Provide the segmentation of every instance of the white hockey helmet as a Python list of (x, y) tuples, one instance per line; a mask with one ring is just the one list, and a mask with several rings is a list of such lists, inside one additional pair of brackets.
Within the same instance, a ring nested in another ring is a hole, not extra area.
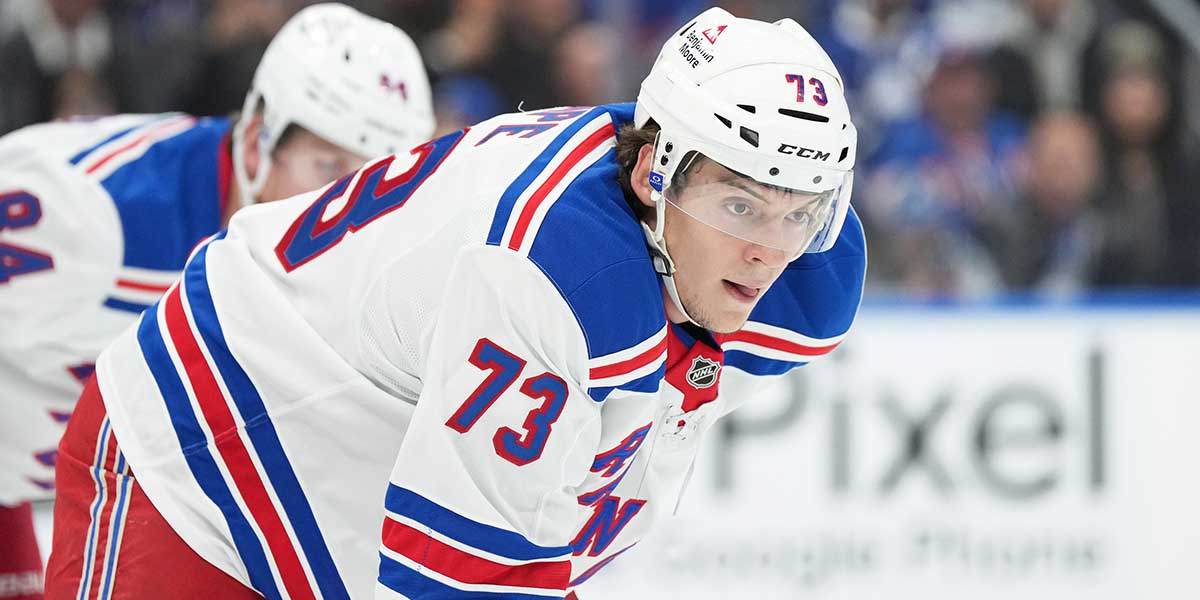
[[(790, 18), (771, 23), (735, 17), (721, 8), (710, 8), (679, 30), (666, 42), (641, 88), (636, 104), (635, 125), (644, 126), (651, 118), (659, 125), (650, 180), (658, 216), (654, 230), (647, 229), (647, 238), (660, 254), (670, 291), (673, 266), (662, 238), (666, 203), (727, 233), (787, 252), (793, 259), (806, 252), (824, 252), (833, 246), (845, 220), (852, 190), (857, 134), (847, 107), (842, 79), (828, 55), (807, 31)], [(671, 186), (676, 177), (699, 154), (743, 176), (770, 186), (817, 197), (822, 209), (811, 214), (806, 227), (796, 229), (783, 244), (777, 238), (767, 239), (681, 208), (672, 201)]]
[[(369, 158), (398, 152), (429, 139), (435, 127), (429, 81), (416, 46), (407, 34), (398, 28), (341, 4), (317, 4), (303, 9), (287, 21), (268, 46), (258, 66), (239, 121), (233, 135), (234, 171), (245, 203), (253, 202), (261, 191), (271, 167), (271, 154), (287, 126), (294, 123), (341, 147)], [(260, 166), (252, 181), (244, 167), (245, 131), (251, 116), (262, 101), (263, 125), (259, 140)]]

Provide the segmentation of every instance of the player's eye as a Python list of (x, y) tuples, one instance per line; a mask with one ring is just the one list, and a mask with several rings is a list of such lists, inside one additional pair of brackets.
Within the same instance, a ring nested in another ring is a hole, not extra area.
[(335, 179), (341, 175), (344, 171), (341, 161), (335, 160), (322, 159), (315, 161), (316, 167), (323, 177), (330, 180)]
[(754, 208), (747, 202), (739, 200), (727, 200), (725, 203), (725, 207), (728, 212), (735, 216), (742, 217), (752, 216), (754, 213)]
[(811, 224), (814, 219), (812, 215), (805, 211), (795, 211), (788, 214), (786, 218), (790, 224), (800, 226), (807, 226)]

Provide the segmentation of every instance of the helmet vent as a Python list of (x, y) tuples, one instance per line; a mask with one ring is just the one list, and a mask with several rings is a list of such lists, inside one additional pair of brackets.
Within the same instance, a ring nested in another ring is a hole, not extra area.
[(843, 161), (847, 158), (849, 149), (848, 147), (844, 147), (841, 152), (840, 156), (838, 160), (839, 163)]
[(792, 109), (781, 108), (777, 111), (783, 115), (804, 120), (825, 123), (829, 122), (829, 117), (807, 112), (799, 111)]
[(755, 147), (759, 147), (759, 135), (757, 131), (742, 126), (740, 129), (740, 137), (745, 141)]
[(732, 121), (718, 114), (714, 114), (714, 116), (728, 128), (732, 128)]
[(756, 107), (752, 105), (738, 104), (737, 106), (742, 109), (750, 113), (755, 114), (756, 112)]

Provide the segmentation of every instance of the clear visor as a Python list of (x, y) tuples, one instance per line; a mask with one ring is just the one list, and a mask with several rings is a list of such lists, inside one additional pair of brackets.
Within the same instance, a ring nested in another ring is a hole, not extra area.
[(801, 255), (832, 217), (838, 188), (816, 191), (797, 190), (766, 185), (727, 169), (708, 159), (694, 160), (681, 170), (685, 174), (676, 177), (676, 182), (667, 188), (664, 198), (671, 207), (704, 224), (736, 238), (785, 253), (791, 260)]

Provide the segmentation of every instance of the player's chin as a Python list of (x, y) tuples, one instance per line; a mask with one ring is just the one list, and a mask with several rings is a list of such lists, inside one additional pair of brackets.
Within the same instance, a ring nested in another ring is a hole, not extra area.
[(731, 333), (740, 330), (745, 324), (749, 317), (750, 309), (739, 306), (718, 311), (714, 311), (707, 316), (705, 323), (701, 323), (705, 328), (714, 333)]

